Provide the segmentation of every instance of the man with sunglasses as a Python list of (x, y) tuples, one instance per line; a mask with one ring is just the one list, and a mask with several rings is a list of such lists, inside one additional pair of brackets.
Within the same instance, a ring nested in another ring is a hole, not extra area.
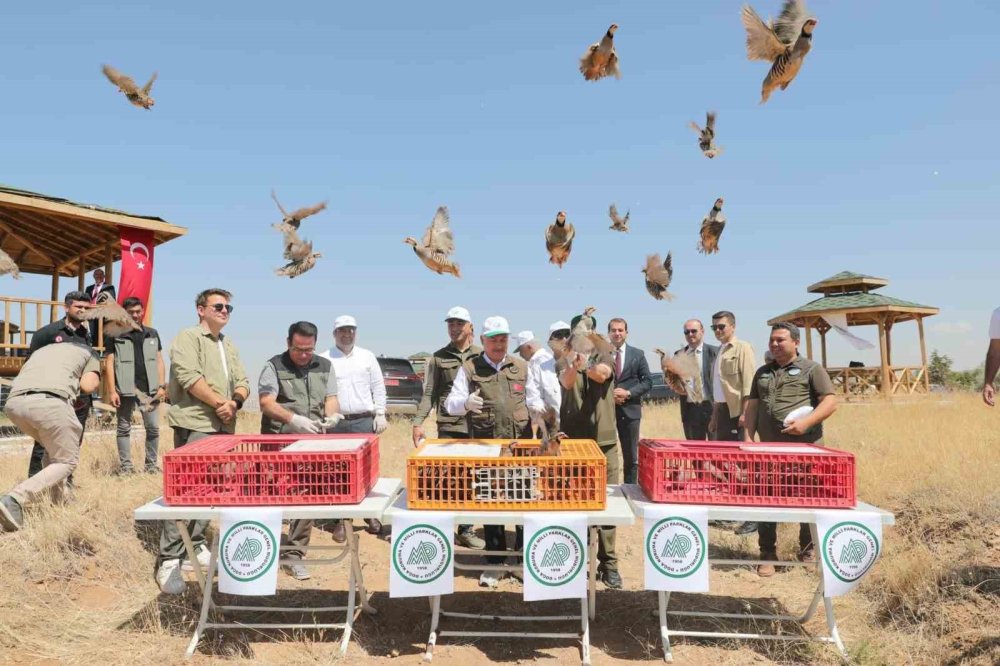
[[(221, 330), (229, 323), (233, 307), (230, 303), (231, 293), (214, 287), (203, 291), (195, 298), (199, 324), (179, 332), (170, 348), (170, 375), (168, 393), (171, 405), (167, 415), (167, 422), (173, 428), (174, 448), (180, 447), (215, 434), (235, 432), (237, 413), (249, 395), (249, 382), (237, 348)], [(185, 549), (179, 530), (173, 521), (166, 521), (162, 524), (159, 555), (157, 559), (156, 581), (163, 593), (176, 595), (184, 592), (185, 586), (180, 569)], [(188, 528), (197, 558), (197, 566), (207, 567), (210, 556), (205, 537), (206, 519), (188, 522)]]
[(684, 323), (683, 333), (687, 344), (675, 353), (690, 355), (694, 361), (693, 365), (701, 369), (701, 373), (688, 380), (686, 387), (686, 393), (681, 399), (680, 408), (685, 440), (703, 440), (715, 438), (709, 427), (714, 410), (713, 395), (714, 386), (713, 379), (713, 370), (720, 347), (704, 343), (704, 327), (699, 319), (691, 319)]

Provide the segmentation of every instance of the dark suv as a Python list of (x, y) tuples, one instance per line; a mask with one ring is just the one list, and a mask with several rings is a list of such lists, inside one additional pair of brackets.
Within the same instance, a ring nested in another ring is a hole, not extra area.
[(665, 384), (662, 373), (651, 373), (652, 387), (642, 398), (643, 402), (656, 403), (664, 403), (678, 398), (677, 394)]
[(389, 414), (415, 414), (423, 393), (423, 387), (421, 379), (415, 372), (409, 360), (402, 358), (395, 358), (377, 357), (383, 375), (387, 396), (387, 410)]

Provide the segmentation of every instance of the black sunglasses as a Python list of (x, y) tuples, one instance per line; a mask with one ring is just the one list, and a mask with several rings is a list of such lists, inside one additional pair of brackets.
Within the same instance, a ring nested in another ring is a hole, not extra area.
[(687, 335), (692, 335), (697, 333), (700, 331), (697, 329), (684, 329), (684, 334)]
[(229, 315), (234, 311), (234, 306), (230, 304), (224, 304), (219, 303), (209, 306), (217, 312), (222, 312), (224, 309)]
[(727, 324), (719, 324), (715, 325), (711, 325), (710, 328), (715, 331), (719, 331), (724, 330), (727, 326)]

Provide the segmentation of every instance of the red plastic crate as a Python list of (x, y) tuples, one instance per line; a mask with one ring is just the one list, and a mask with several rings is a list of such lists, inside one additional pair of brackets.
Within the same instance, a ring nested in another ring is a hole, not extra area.
[[(169, 505), (192, 506), (354, 504), (363, 500), (374, 485), (379, 475), (379, 438), (374, 435), (343, 434), (327, 435), (215, 435), (170, 451), (164, 457), (164, 502)], [(283, 450), (290, 445), (303, 439), (366, 439), (365, 443), (356, 450), (311, 452)]]
[(659, 439), (644, 439), (639, 442), (639, 484), (652, 502), (794, 507), (853, 508), (856, 503), (856, 482), (855, 459), (853, 454), (812, 444), (684, 441)]

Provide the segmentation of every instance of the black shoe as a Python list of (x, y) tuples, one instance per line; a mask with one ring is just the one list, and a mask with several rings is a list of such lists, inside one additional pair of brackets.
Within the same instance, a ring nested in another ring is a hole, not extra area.
[(738, 526), (734, 529), (734, 533), (738, 535), (748, 535), (754, 533), (758, 531), (758, 522), (747, 521)]
[(339, 520), (330, 520), (315, 524), (321, 530), (331, 534), (333, 541), (341, 544), (346, 542), (347, 538), (346, 530), (343, 522)]
[(618, 570), (604, 570), (599, 572), (599, 578), (607, 588), (612, 589), (619, 590), (623, 588), (623, 582)]
[(20, 530), (23, 524), (23, 515), (22, 506), (12, 497), (6, 494), (0, 498), (0, 524), (5, 532), (14, 532)]
[(382, 532), (382, 523), (377, 519), (366, 519), (367, 526), (366, 531), (370, 534), (377, 536)]

